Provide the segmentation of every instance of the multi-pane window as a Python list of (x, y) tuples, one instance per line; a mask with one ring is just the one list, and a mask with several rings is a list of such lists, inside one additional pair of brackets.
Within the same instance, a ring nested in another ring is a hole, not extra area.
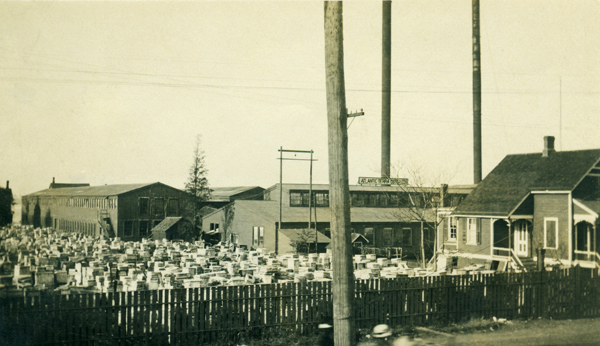
[(147, 216), (149, 211), (149, 198), (140, 198), (139, 201), (139, 215), (142, 216)]
[(253, 246), (258, 247), (260, 247), (264, 246), (264, 227), (255, 227), (257, 226), (253, 227)]
[(329, 206), (329, 197), (328, 193), (323, 192), (319, 192), (315, 194), (316, 207), (317, 206), (321, 207), (325, 207)]
[(291, 192), (290, 195), (290, 205), (293, 206), (301, 206), (302, 204), (302, 193), (298, 192)]
[(360, 207), (364, 205), (364, 195), (357, 193), (352, 193), (351, 196), (351, 205), (355, 207)]
[[(290, 206), (301, 207), (309, 207), (309, 195), (310, 195), (308, 191), (290, 191)], [(315, 205), (321, 207), (329, 207), (329, 193), (326, 191), (313, 191), (313, 197), (311, 205), (313, 206)]]
[(368, 206), (370, 207), (374, 207), (378, 206), (378, 195), (376, 194), (370, 194), (368, 200)]
[(153, 214), (155, 218), (164, 217), (164, 199), (162, 198), (154, 198), (153, 201)]
[(178, 200), (176, 199), (169, 199), (167, 207), (167, 216), (177, 216), (178, 212)]
[(554, 249), (558, 249), (558, 218), (544, 218), (544, 248)]
[(210, 231), (214, 231), (219, 232), (219, 223), (210, 223)]
[(384, 228), (383, 231), (383, 240), (386, 246), (391, 246), (393, 243), (393, 229), (391, 228)]
[(452, 241), (456, 241), (457, 237), (457, 219), (454, 217), (449, 217), (448, 220), (449, 230), (448, 235), (448, 239)]

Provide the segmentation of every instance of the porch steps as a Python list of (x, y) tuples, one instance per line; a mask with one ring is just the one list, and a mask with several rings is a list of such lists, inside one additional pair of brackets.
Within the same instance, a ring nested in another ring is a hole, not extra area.
[(527, 272), (537, 271), (537, 262), (533, 260), (534, 259), (527, 257), (529, 258), (519, 258)]

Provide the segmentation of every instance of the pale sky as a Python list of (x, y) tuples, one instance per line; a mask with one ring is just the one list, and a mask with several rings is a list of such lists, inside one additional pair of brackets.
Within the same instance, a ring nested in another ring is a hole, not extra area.
[[(16, 196), (46, 189), (54, 176), (57, 182), (86, 182), (92, 185), (159, 182), (181, 189), (189, 173), (196, 134), (202, 135), (210, 186), (268, 186), (279, 182), (278, 148), (315, 151), (314, 183), (328, 183), (327, 126), (324, 56), (323, 1), (101, 2), (49, 2), (0, 2), (0, 187), (9, 180)], [(555, 135), (557, 150), (600, 148), (600, 2), (590, 0), (481, 0), (483, 177), (507, 154), (541, 152), (543, 135)], [(392, 2), (392, 165), (412, 163), (423, 167), (424, 174), (452, 176), (451, 184), (468, 184), (473, 182), (472, 118), (471, 0), (396, 0)], [(355, 185), (359, 176), (379, 176), (381, 141), (381, 1), (352, 1), (344, 3), (344, 54), (348, 109), (364, 109), (365, 116), (351, 120), (349, 131), (349, 179)], [(284, 161), (284, 182), (308, 183), (309, 162)]]

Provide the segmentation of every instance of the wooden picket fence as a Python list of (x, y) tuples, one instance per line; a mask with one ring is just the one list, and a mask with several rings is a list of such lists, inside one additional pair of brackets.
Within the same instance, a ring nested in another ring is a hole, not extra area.
[[(309, 282), (128, 292), (62, 295), (49, 292), (30, 293), (17, 298), (0, 298), (0, 345), (195, 345), (228, 339), (234, 342), (263, 337), (275, 332), (296, 333), (313, 332), (320, 321), (332, 316), (333, 307), (330, 282)], [(356, 280), (355, 319), (357, 328), (370, 328), (380, 322), (395, 326), (445, 325), (475, 318), (490, 318), (525, 319), (541, 317), (550, 318), (575, 318), (600, 316), (600, 280), (596, 271), (577, 267), (560, 271), (546, 272), (424, 277), (390, 279)]]

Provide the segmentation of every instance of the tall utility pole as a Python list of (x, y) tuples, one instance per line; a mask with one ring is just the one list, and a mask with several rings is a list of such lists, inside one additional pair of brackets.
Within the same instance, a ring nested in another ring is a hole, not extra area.
[(278, 252), (279, 236), (279, 232), (282, 222), (282, 208), (283, 188), (282, 184), (283, 172), (283, 147), (281, 146), (279, 150), (280, 154), (280, 173), (279, 196), (279, 221), (277, 226), (275, 229), (275, 255), (279, 254)]
[(382, 5), (382, 133), (381, 138), (382, 142), (381, 165), (381, 178), (390, 178), (391, 140), (391, 1), (383, 0)]
[(333, 278), (332, 285), (334, 329), (334, 345), (339, 346), (353, 346), (355, 336), (353, 311), (354, 283), (350, 227), (350, 206), (348, 168), (347, 131), (347, 112), (345, 102), (344, 64), (343, 57), (343, 34), (342, 1), (325, 1), (324, 8), (325, 52), (326, 84), (328, 127), (329, 178), (332, 242), (332, 260)]
[[(310, 161), (310, 176), (309, 199), (309, 219), (308, 226), (310, 231), (311, 220), (311, 216), (310, 211), (311, 207), (310, 203), (312, 192), (312, 162), (317, 160), (313, 159), (313, 150), (298, 150), (284, 149), (281, 146), (279, 150), (281, 156), (278, 158), (280, 161), (280, 175), (279, 198), (279, 223), (275, 230), (275, 253), (278, 254), (278, 248), (279, 230), (281, 229), (282, 221), (282, 208), (283, 188), (282, 184), (283, 176), (283, 160), (306, 161)], [(310, 159), (294, 158), (284, 158), (282, 154), (286, 152), (289, 153), (299, 154), (297, 153), (303, 154), (310, 153)]]
[(477, 184), (482, 181), (482, 150), (481, 127), (481, 72), (480, 49), (480, 23), (479, 12), (480, 14), (479, 0), (472, 0), (472, 14), (473, 56), (473, 135), (474, 183)]

